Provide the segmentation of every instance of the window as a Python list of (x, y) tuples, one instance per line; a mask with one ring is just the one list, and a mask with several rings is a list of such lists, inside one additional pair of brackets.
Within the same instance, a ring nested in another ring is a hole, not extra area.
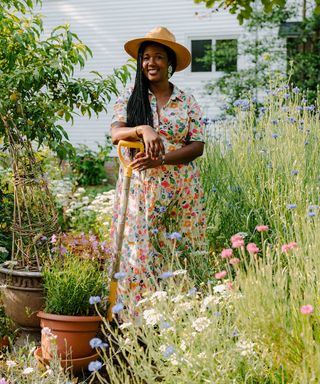
[(237, 40), (235, 39), (229, 40), (216, 40), (215, 61), (216, 71), (228, 72), (232, 72), (237, 71), (237, 55), (238, 57)]
[(212, 47), (212, 40), (192, 40), (191, 43), (191, 52), (192, 56), (191, 69), (192, 72), (210, 72), (212, 71), (212, 67), (210, 63), (208, 62), (200, 62), (199, 59), (203, 59), (207, 51), (211, 49)]
[[(237, 39), (226, 39), (220, 40), (205, 39), (201, 40), (191, 40), (191, 53), (192, 57), (191, 68), (191, 72), (210, 72), (214, 71), (221, 72), (230, 72), (237, 71), (237, 64), (238, 48)], [(206, 55), (206, 60), (200, 60), (205, 58)], [(209, 53), (212, 49), (212, 54)]]

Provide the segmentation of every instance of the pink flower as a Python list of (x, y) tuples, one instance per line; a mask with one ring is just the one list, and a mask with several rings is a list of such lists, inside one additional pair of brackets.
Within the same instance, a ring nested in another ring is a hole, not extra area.
[(231, 258), (229, 262), (231, 265), (235, 265), (240, 263), (240, 259), (236, 257), (235, 258)]
[(292, 249), (297, 248), (298, 246), (296, 242), (290, 242), (290, 243), (282, 245), (281, 249), (283, 253), (285, 253)]
[(236, 241), (243, 240), (243, 237), (241, 235), (237, 234), (236, 234), (231, 237), (231, 241), (232, 243)]
[(222, 279), (226, 277), (227, 273), (224, 269), (223, 271), (216, 273), (215, 276), (216, 279)]
[(314, 310), (313, 306), (310, 304), (305, 305), (301, 306), (300, 311), (302, 314), (307, 315), (312, 314)]
[(266, 225), (257, 225), (256, 228), (257, 231), (260, 232), (265, 232), (269, 230), (269, 227)]
[(233, 250), (231, 249), (223, 249), (221, 253), (221, 257), (224, 258), (230, 258), (232, 256), (233, 252)]
[(0, 380), (0, 384), (8, 384), (8, 383), (5, 378), (1, 378)]
[(255, 243), (249, 243), (246, 248), (247, 248), (247, 251), (251, 254), (255, 254), (259, 252), (259, 249)]
[(230, 281), (228, 281), (227, 284), (226, 283), (228, 289), (232, 290), (234, 287), (233, 288), (233, 283)]

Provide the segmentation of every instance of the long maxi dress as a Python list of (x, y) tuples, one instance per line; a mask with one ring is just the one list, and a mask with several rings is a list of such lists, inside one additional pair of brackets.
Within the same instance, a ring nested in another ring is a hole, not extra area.
[[(125, 279), (119, 281), (118, 294), (118, 300), (134, 306), (142, 297), (145, 290), (153, 290), (158, 276), (162, 271), (162, 252), (169, 251), (173, 241), (170, 237), (176, 238), (175, 243), (179, 244), (179, 249), (199, 249), (203, 246), (205, 238), (205, 218), (204, 195), (200, 181), (200, 174), (196, 162), (192, 161), (187, 164), (171, 165), (163, 165), (141, 172), (133, 171), (130, 187), (126, 220), (120, 266), (120, 271), (127, 274)], [(197, 141), (204, 142), (204, 124), (202, 120), (200, 107), (193, 96), (185, 93), (174, 85), (172, 94), (166, 105), (162, 107), (158, 116), (156, 98), (150, 91), (150, 101), (153, 117), (154, 128), (163, 141), (167, 153), (182, 147), (191, 141)], [(120, 166), (118, 181), (116, 188), (114, 208), (111, 229), (111, 237), (115, 248), (115, 234), (120, 213), (120, 199), (123, 183), (123, 170)], [(127, 104), (133, 88), (129, 88), (116, 100), (112, 122), (127, 122)]]

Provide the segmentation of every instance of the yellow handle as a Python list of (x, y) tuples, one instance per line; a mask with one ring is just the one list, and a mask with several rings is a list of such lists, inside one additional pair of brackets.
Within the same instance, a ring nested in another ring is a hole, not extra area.
[(121, 163), (124, 168), (124, 175), (130, 177), (131, 177), (132, 173), (132, 169), (130, 165), (131, 162), (128, 161), (124, 159), (123, 154), (122, 156), (121, 148), (124, 147), (132, 149), (138, 149), (140, 153), (144, 151), (144, 144), (140, 141), (130, 141), (120, 140), (118, 143), (118, 153), (119, 159)]

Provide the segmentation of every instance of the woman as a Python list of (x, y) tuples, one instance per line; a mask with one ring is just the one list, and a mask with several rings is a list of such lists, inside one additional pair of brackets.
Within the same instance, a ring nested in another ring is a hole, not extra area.
[[(204, 147), (204, 135), (200, 109), (193, 96), (188, 95), (172, 84), (169, 79), (175, 71), (181, 71), (189, 65), (191, 56), (187, 48), (175, 42), (175, 36), (164, 27), (156, 27), (143, 38), (128, 41), (125, 45), (125, 49), (133, 58), (137, 59), (137, 70), (134, 88), (127, 89), (115, 104), (111, 128), (112, 142), (116, 144), (121, 140), (143, 140), (146, 152), (131, 156), (133, 172), (131, 183), (123, 245), (120, 271), (126, 272), (127, 276), (119, 285), (121, 300), (129, 296), (131, 304), (138, 302), (146, 289), (152, 289), (163, 268), (163, 258), (172, 251), (173, 244), (182, 252), (199, 248), (204, 242), (205, 221), (203, 192), (200, 185), (199, 171), (193, 160), (202, 155)], [(119, 199), (115, 203), (112, 230), (113, 238), (116, 230), (116, 223), (120, 212)], [(122, 180), (121, 168), (115, 196), (121, 196)]]

